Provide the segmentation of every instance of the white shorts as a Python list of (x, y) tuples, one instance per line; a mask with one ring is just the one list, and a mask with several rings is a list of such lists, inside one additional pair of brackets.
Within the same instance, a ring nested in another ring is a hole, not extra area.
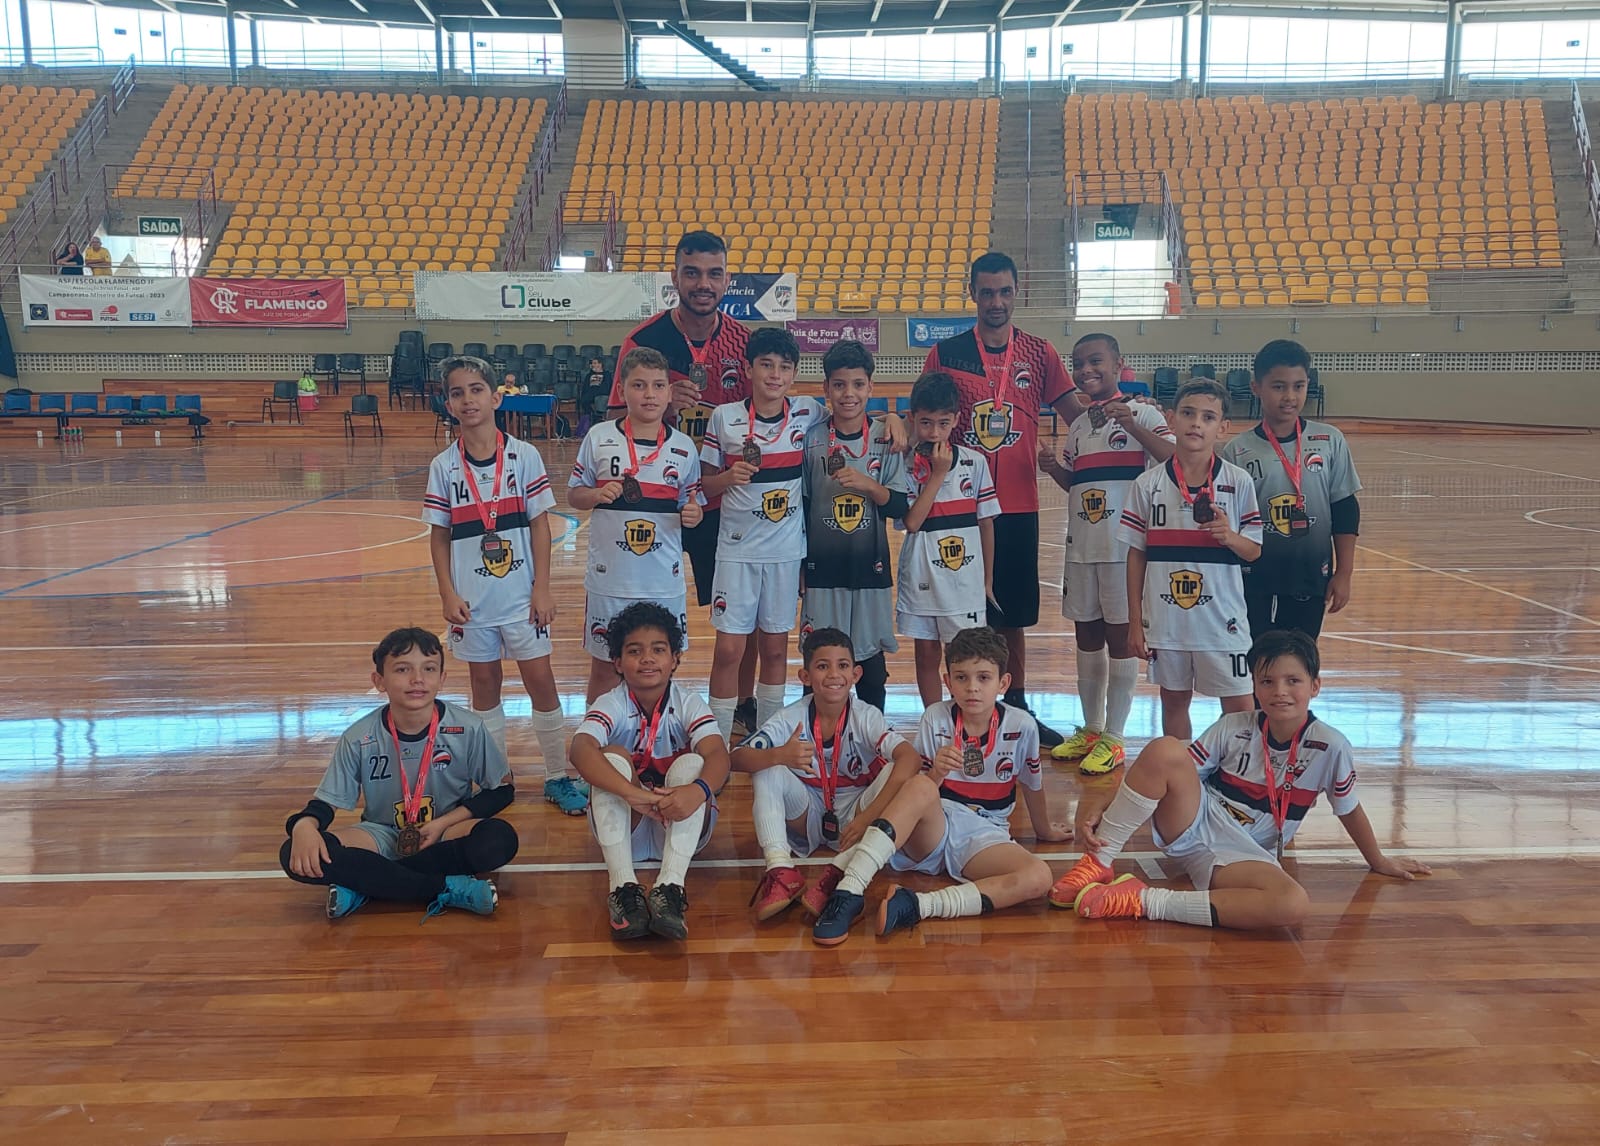
[(1246, 830), (1226, 809), (1221, 800), (1203, 791), (1200, 807), (1193, 822), (1172, 842), (1165, 841), (1152, 823), (1154, 842), (1167, 856), (1180, 864), (1198, 890), (1208, 890), (1214, 869), (1238, 862), (1253, 861), (1278, 865), (1275, 857), (1252, 838)]
[(976, 627), (984, 623), (984, 613), (973, 612), (949, 616), (934, 616), (916, 615), (896, 610), (896, 627), (900, 635), (915, 640), (935, 640), (947, 645), (960, 630)]
[(1076, 622), (1103, 621), (1108, 624), (1125, 625), (1129, 623), (1129, 607), (1127, 585), (1127, 567), (1125, 562), (1090, 563), (1086, 562), (1067, 562), (1064, 567), (1062, 616)]
[(966, 806), (947, 799), (940, 799), (945, 822), (944, 836), (938, 845), (923, 859), (915, 860), (898, 851), (889, 859), (892, 870), (933, 875), (947, 874), (956, 879), (964, 879), (963, 871), (972, 858), (991, 847), (1012, 842), (1009, 829)]
[(498, 662), (502, 660), (526, 661), (550, 656), (552, 649), (549, 628), (537, 626), (527, 620), (497, 626), (449, 625), (448, 630), (448, 643), (453, 655), (458, 659), (468, 663)]
[[(656, 820), (645, 817), (640, 817), (631, 834), (632, 858), (635, 863), (657, 862), (661, 859), (667, 826)], [(695, 846), (695, 855), (703, 850), (712, 837), (718, 818), (718, 810), (714, 802), (707, 810), (701, 834)]]
[(1149, 681), (1163, 690), (1180, 692), (1194, 692), (1213, 697), (1224, 698), (1252, 694), (1253, 686), (1245, 652), (1205, 651), (1189, 652), (1152, 649), (1149, 665)]
[[(824, 799), (820, 789), (807, 786), (808, 803), (803, 834), (797, 832), (791, 823), (788, 832), (788, 842), (792, 853), (799, 858), (809, 857), (822, 847), (831, 847), (824, 838), (822, 830), (822, 819), (825, 808)], [(868, 786), (858, 787), (840, 787), (835, 791), (834, 804), (841, 831), (852, 822)]]
[(608, 631), (610, 620), (630, 605), (644, 601), (661, 605), (675, 613), (683, 633), (685, 650), (688, 646), (688, 632), (685, 595), (681, 589), (675, 600), (608, 597), (591, 593), (586, 595), (584, 649), (595, 659), (611, 661), (608, 643)]
[(800, 561), (762, 562), (735, 561), (723, 558), (718, 561), (713, 577), (710, 616), (715, 631), (732, 634), (748, 634), (757, 629), (769, 633), (787, 633), (794, 630), (799, 599)]

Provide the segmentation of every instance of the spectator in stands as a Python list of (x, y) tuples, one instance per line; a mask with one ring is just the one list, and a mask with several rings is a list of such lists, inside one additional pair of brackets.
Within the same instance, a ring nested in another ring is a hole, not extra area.
[(83, 276), (85, 259), (77, 244), (69, 242), (66, 246), (55, 258), (55, 263), (59, 269), (58, 274), (64, 276)]
[(82, 259), (85, 269), (84, 273), (93, 276), (109, 276), (112, 272), (112, 262), (109, 250), (103, 246), (100, 236), (92, 236), (82, 254)]
[(591, 357), (578, 401), (578, 411), (580, 415), (578, 435), (585, 434), (592, 423), (604, 416), (607, 396), (610, 390), (610, 383), (603, 359)]

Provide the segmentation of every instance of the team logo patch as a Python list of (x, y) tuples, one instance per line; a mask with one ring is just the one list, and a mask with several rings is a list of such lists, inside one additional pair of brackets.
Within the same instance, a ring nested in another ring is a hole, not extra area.
[(791, 431), (790, 437), (791, 446), (796, 449), (803, 448), (807, 428), (801, 427)]
[[(1292, 492), (1271, 497), (1268, 501), (1268, 521), (1272, 529), (1280, 535), (1286, 537), (1291, 535), (1290, 520), (1291, 513), (1298, 499)], [(1317, 519), (1307, 515), (1307, 524), (1314, 524)]]
[(1022, 434), (1014, 428), (1013, 406), (1009, 403), (987, 399), (973, 406), (970, 427), (966, 435), (966, 443), (990, 454), (1019, 440)]
[(763, 493), (761, 508), (754, 513), (775, 524), (782, 521), (797, 511), (791, 501), (789, 489), (774, 489)]
[(966, 552), (964, 540), (957, 534), (938, 539), (938, 564), (952, 572), (962, 569), (975, 558)]
[(963, 497), (971, 498), (975, 496), (975, 491), (971, 475), (965, 473), (961, 475), (958, 483), (959, 491)]
[(1028, 362), (1019, 359), (1015, 363), (1013, 370), (1013, 385), (1020, 390), (1025, 390), (1031, 387), (1031, 368)]
[(625, 522), (623, 528), (623, 538), (617, 542), (618, 546), (641, 557), (660, 548), (662, 543), (656, 539), (656, 522), (648, 519), (634, 519)]
[(1015, 773), (1015, 764), (1012, 758), (1007, 757), (998, 761), (996, 765), (996, 772), (997, 778), (1003, 781), (1008, 781), (1012, 779)]
[(1185, 610), (1189, 610), (1209, 602), (1213, 597), (1203, 592), (1204, 577), (1201, 573), (1191, 570), (1177, 570), (1169, 575), (1170, 593), (1161, 595), (1161, 600)]
[(854, 532), (862, 526), (866, 519), (865, 507), (866, 499), (864, 495), (853, 493), (845, 493), (834, 496), (832, 514), (827, 524), (832, 528), (847, 534)]
[(713, 614), (719, 616), (724, 615), (728, 607), (728, 602), (725, 594), (721, 593), (717, 593), (714, 597), (712, 605)]
[(665, 483), (671, 485), (676, 485), (680, 478), (681, 474), (679, 468), (674, 464), (669, 462), (663, 465), (662, 475)]
[(1130, 444), (1129, 436), (1119, 424), (1112, 428), (1107, 437), (1107, 446), (1114, 451), (1120, 451), (1128, 449)]
[(1304, 468), (1311, 471), (1321, 471), (1324, 467), (1325, 463), (1323, 455), (1315, 452), (1309, 452), (1304, 461)]
[[(419, 825), (428, 823), (434, 818), (433, 796), (425, 795), (422, 800), (415, 822)], [(403, 828), (407, 822), (403, 800), (394, 804), (394, 827), (398, 829)], [(434, 759), (434, 766), (439, 766), (439, 758), (437, 754)]]
[(1237, 618), (1231, 617), (1226, 621), (1226, 630), (1229, 635), (1238, 635), (1240, 630)]
[(708, 427), (712, 412), (711, 406), (700, 403), (685, 408), (679, 412), (678, 428), (691, 437), (697, 445), (701, 443)]
[(1222, 805), (1227, 812), (1242, 826), (1249, 827), (1254, 825), (1255, 820), (1241, 809), (1237, 808), (1231, 801), (1223, 800)]
[(451, 625), (448, 630), (448, 640), (453, 645), (459, 645), (464, 639), (464, 626)]
[(491, 541), (485, 541), (481, 547), (482, 565), (476, 572), (481, 575), (503, 578), (510, 572), (522, 566), (523, 562), (514, 558), (511, 545), (505, 538), (497, 537)]
[(600, 618), (591, 618), (590, 625), (590, 635), (597, 643), (606, 644), (608, 637), (608, 623)]
[(1106, 490), (1098, 488), (1090, 488), (1082, 491), (1080, 496), (1082, 508), (1077, 515), (1080, 519), (1092, 524), (1096, 524), (1110, 516), (1108, 496)]

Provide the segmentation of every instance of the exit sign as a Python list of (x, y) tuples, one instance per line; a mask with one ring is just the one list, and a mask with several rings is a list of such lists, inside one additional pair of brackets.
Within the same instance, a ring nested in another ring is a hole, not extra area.
[(1133, 239), (1133, 230), (1130, 226), (1109, 221), (1097, 221), (1094, 225), (1094, 241)]
[(183, 235), (183, 223), (180, 217), (171, 217), (139, 216), (138, 221), (138, 235), (143, 236), (158, 236), (177, 237)]

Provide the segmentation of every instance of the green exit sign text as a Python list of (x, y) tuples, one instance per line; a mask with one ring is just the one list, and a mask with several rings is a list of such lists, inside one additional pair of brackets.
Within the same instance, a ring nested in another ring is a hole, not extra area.
[(1094, 225), (1094, 241), (1133, 239), (1133, 229), (1126, 225), (1108, 221), (1097, 221)]
[(138, 221), (138, 235), (143, 236), (161, 236), (176, 237), (183, 235), (183, 226), (182, 219), (177, 217), (165, 217), (139, 216)]

